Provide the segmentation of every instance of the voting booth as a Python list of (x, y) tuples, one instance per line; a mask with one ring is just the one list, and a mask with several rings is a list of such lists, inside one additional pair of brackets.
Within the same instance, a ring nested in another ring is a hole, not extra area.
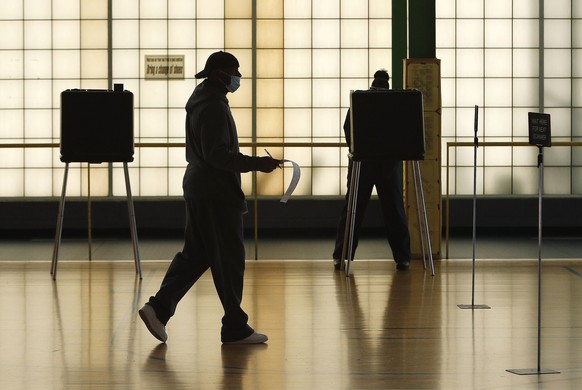
[[(60, 158), (65, 164), (64, 178), (58, 214), (51, 271), (52, 277), (56, 279), (59, 252), (61, 240), (67, 182), (70, 163), (82, 163), (95, 164), (121, 162), (124, 169), (130, 226), (136, 271), (141, 279), (141, 270), (134, 210), (127, 163), (133, 161), (134, 149), (133, 93), (124, 90), (122, 84), (116, 84), (113, 90), (77, 89), (66, 90), (61, 93), (61, 123)], [(90, 178), (89, 181), (88, 213), (89, 225), (89, 258), (91, 258), (91, 225)]]
[(421, 91), (416, 90), (368, 90), (364, 91), (352, 91), (350, 98), (350, 152), (349, 157), (352, 162), (352, 171), (348, 197), (348, 208), (343, 252), (341, 259), (347, 259), (345, 270), (348, 277), (351, 262), (357, 199), (357, 193), (361, 163), (363, 161), (381, 162), (386, 161), (412, 161), (416, 178), (417, 200), (424, 215), (418, 217), (423, 219), (423, 224), (426, 228), (423, 232), (423, 238), (428, 246), (427, 253), (430, 260), (431, 268), (434, 276), (434, 267), (432, 257), (430, 253), (430, 237), (424, 204), (424, 198), (418, 161), (423, 160), (425, 151), (423, 99)]

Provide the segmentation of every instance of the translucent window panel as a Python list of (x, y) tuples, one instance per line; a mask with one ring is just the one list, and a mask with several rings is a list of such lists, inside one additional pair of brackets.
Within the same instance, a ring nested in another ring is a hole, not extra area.
[(544, 60), (544, 67), (545, 77), (571, 77), (571, 51), (568, 49), (545, 49)]
[[(455, 110), (456, 119), (457, 127), (457, 136), (462, 137), (470, 137), (472, 142), (474, 135), (474, 104), (469, 107), (460, 107)], [(484, 126), (480, 126), (481, 130)], [(476, 104), (481, 107), (481, 104)]]
[(4, 51), (0, 51), (0, 64), (3, 64), (0, 67), (0, 79), (16, 79), (23, 78), (23, 59), (24, 55), (23, 51), (9, 50)]
[(513, 106), (538, 107), (539, 105), (538, 86), (539, 84), (538, 79), (530, 78), (526, 78), (520, 79), (514, 78), (513, 81)]
[(51, 109), (39, 109), (35, 110), (25, 110), (24, 132), (26, 139), (43, 139), (49, 143), (52, 136), (52, 130), (51, 126), (53, 113)]
[(343, 19), (341, 22), (341, 48), (354, 48), (367, 47), (368, 43), (368, 20), (349, 20)]
[[(479, 153), (483, 155), (483, 159), (482, 159), (484, 166), (489, 167), (510, 166), (512, 161), (512, 147), (487, 147)], [(502, 138), (496, 139), (492, 139), (487, 137), (486, 141), (497, 142), (501, 142), (506, 141)]]
[(514, 102), (513, 110), (513, 140), (519, 142), (519, 141), (528, 142), (529, 138), (528, 125), (528, 113), (538, 111), (539, 106), (521, 107), (517, 107)]
[(28, 0), (23, 2), (24, 10), (24, 18), (29, 19), (46, 19), (51, 17), (51, 6), (50, 2), (39, 0)]
[(81, 19), (106, 19), (108, 14), (108, 0), (81, 0)]
[[(468, 195), (473, 194), (474, 176), (474, 167), (456, 167), (455, 170), (455, 182), (456, 184), (454, 192), (458, 195)], [(476, 194), (483, 194), (483, 168), (478, 166), (477, 170)]]
[[(52, 52), (53, 75), (52, 75), (53, 79), (79, 79), (81, 70), (81, 59), (79, 51), (61, 50), (56, 50)], [(78, 87), (78, 82), (75, 86)]]
[(461, 1), (456, 1), (456, 18), (483, 18), (483, 8), (484, 10), (483, 4), (484, 0), (465, 0)]
[(51, 167), (52, 163), (52, 150), (49, 148), (33, 148), (25, 150), (24, 155), (24, 166), (28, 168), (42, 168)]
[(64, 20), (52, 21), (52, 49), (77, 49), (81, 46), (80, 39), (80, 22), (77, 20)]
[(392, 49), (370, 49), (368, 55), (369, 68), (368, 73), (369, 75), (373, 75), (376, 70), (381, 69), (385, 69), (389, 70), (392, 69)]
[(369, 77), (372, 75), (368, 75), (368, 58), (366, 49), (342, 49), (341, 52), (341, 77)]
[[(200, 49), (206, 49), (204, 48), (213, 49), (223, 47), (224, 43), (224, 24), (222, 20), (198, 20), (196, 24), (197, 25), (196, 38), (196, 46)], [(209, 0), (213, 2), (215, 0)]]
[(248, 138), (250, 140), (252, 137), (252, 109), (248, 108), (234, 108), (231, 110), (237, 127), (237, 131), (240, 139)]
[(313, 109), (313, 137), (339, 137), (343, 136), (342, 126), (344, 122), (340, 122), (340, 114), (339, 109)]
[[(122, 167), (118, 164), (113, 164), (112, 175), (112, 196), (126, 196), (125, 177), (124, 171)], [(128, 169), (132, 195), (141, 195), (139, 183), (139, 169), (135, 167), (135, 163), (129, 165)]]
[(168, 164), (168, 154), (166, 148), (142, 148), (140, 155), (140, 167), (166, 167)]
[(52, 75), (51, 58), (52, 52), (49, 50), (28, 50), (24, 52), (24, 78), (31, 79), (50, 79)]
[(257, 172), (257, 195), (267, 196), (280, 195), (283, 191), (283, 174), (282, 170), (276, 170), (268, 174), (260, 172)]
[(252, 87), (251, 80), (243, 77), (241, 81), (241, 86), (235, 93), (231, 93), (227, 94), (227, 99), (229, 100), (229, 104), (231, 108), (240, 107), (252, 107)]
[(179, 111), (185, 113), (184, 108), (195, 87), (194, 83), (189, 79), (184, 80), (173, 80), (168, 83), (168, 101), (167, 103), (168, 107), (179, 108)]
[(312, 1), (312, 16), (315, 20), (315, 18), (339, 18), (341, 9), (340, 0), (321, 0), (319, 1)]
[(23, 171), (24, 175), (24, 196), (29, 196), (33, 197), (38, 196), (48, 196), (52, 195), (52, 185), (53, 187), (51, 172), (51, 168), (40, 169), (28, 168)]
[(197, 3), (197, 17), (202, 19), (207, 18), (224, 18), (224, 1), (208, 0), (199, 0), (195, 3)]
[(483, 103), (483, 79), (458, 79), (457, 82), (456, 95), (457, 93), (457, 106), (472, 106), (477, 105), (481, 106)]
[(446, 79), (442, 78), (441, 81), (441, 99), (443, 107), (450, 107), (454, 106), (455, 102), (455, 79), (451, 78)]
[(486, 47), (491, 48), (496, 47), (500, 48), (504, 48), (511, 47), (512, 43), (512, 23), (510, 19), (494, 19), (490, 20), (485, 20), (485, 43)]
[(257, 137), (266, 137), (270, 138), (275, 137), (282, 137), (283, 133), (283, 109), (257, 109)]
[(166, 196), (168, 193), (167, 181), (168, 183), (168, 170), (165, 168), (146, 168), (142, 166), (139, 172), (139, 190), (141, 196)]
[[(571, 105), (571, 84), (570, 79), (552, 79), (546, 81), (544, 85), (544, 102), (546, 107), (562, 107)], [(552, 136), (554, 134), (552, 130)]]
[[(139, 18), (140, 9), (139, 4), (139, 0), (127, 0), (123, 1), (116, 1), (112, 2), (112, 15), (114, 19), (135, 19)], [(64, 1), (60, 0), (58, 1)]]
[(135, 20), (113, 20), (112, 23), (112, 47), (115, 49), (120, 49), (135, 48), (139, 47), (140, 39), (140, 25), (139, 21)]
[(182, 168), (182, 174), (184, 173), (183, 168), (185, 168), (187, 164), (185, 157), (185, 152), (184, 147), (173, 147), (166, 149), (168, 157), (168, 166), (171, 167)]
[(391, 20), (387, 19), (380, 19), (378, 20), (369, 20), (369, 40), (368, 47), (375, 48), (392, 47), (392, 25)]
[[(572, 94), (573, 92), (572, 101), (572, 105), (575, 107), (582, 107), (582, 79), (575, 79), (573, 80), (572, 81)], [(579, 122), (575, 121), (573, 122), (577, 123)]]
[(538, 18), (539, 14), (539, 2), (533, 2), (530, 0), (513, 0), (513, 18)]
[(513, 52), (513, 77), (537, 77), (539, 74), (539, 63), (538, 59), (539, 55), (539, 49), (514, 49)]
[(443, 79), (453, 77), (455, 77), (456, 73), (456, 49), (437, 49), (436, 54), (437, 58), (441, 59), (441, 78)]
[(371, 0), (368, 2), (369, 6), (369, 18), (391, 18), (392, 15), (391, 10), (392, 10), (390, 2), (383, 0)]
[(283, 80), (274, 79), (260, 79), (256, 81), (257, 107), (283, 107)]
[(21, 108), (23, 103), (23, 90), (21, 81), (5, 80), (0, 81), (0, 86), (2, 90), (2, 93), (0, 93), (0, 106), (2, 109)]
[(454, 19), (438, 19), (435, 21), (436, 25), (435, 27), (436, 33), (436, 48), (450, 48), (455, 47), (455, 33), (456, 23)]
[(140, 58), (138, 50), (114, 50), (112, 54), (113, 72), (113, 76), (120, 79), (127, 78), (134, 78), (138, 76), (143, 71), (140, 65)]
[(567, 195), (571, 193), (570, 179), (571, 179), (571, 167), (561, 167), (557, 168), (544, 166), (544, 194), (551, 195)]
[(511, 49), (485, 49), (485, 77), (512, 77), (512, 53)]
[(140, 106), (143, 108), (158, 108), (165, 107), (167, 103), (168, 91), (168, 81), (164, 80), (143, 80), (140, 84)]
[(286, 49), (297, 48), (306, 48), (311, 46), (311, 20), (284, 20), (284, 46)]
[[(307, 92), (311, 90), (311, 79), (284, 79), (284, 106), (289, 108), (294, 107), (311, 107), (311, 94)], [(2, 97), (0, 93), (0, 101), (2, 101)]]
[[(225, 39), (228, 43), (229, 47), (234, 48), (247, 48), (251, 47), (252, 41), (252, 20), (229, 20), (225, 22)], [(182, 33), (177, 29), (177, 36)], [(190, 44), (194, 41), (190, 40)], [(185, 44), (184, 47), (188, 47)], [(189, 24), (195, 25), (191, 23)]]
[(139, 5), (140, 18), (144, 19), (163, 18), (167, 18), (167, 13), (168, 1), (148, 0), (140, 0)]
[(16, 149), (8, 148), (2, 150), (2, 153), (0, 153), (0, 173), (7, 168), (20, 168), (24, 166), (24, 149)]
[(284, 111), (284, 135), (286, 138), (309, 137), (311, 136), (311, 110), (306, 108), (301, 109), (290, 109), (286, 108)]
[[(295, 49), (291, 50), (284, 50), (284, 70), (285, 78), (311, 77), (311, 67), (306, 64), (312, 64), (312, 59), (311, 55), (312, 51), (309, 49)], [(338, 61), (339, 63), (339, 51), (338, 53)], [(338, 76), (339, 74), (339, 68), (338, 70)]]
[[(557, 166), (571, 166), (571, 148), (558, 146), (552, 146), (554, 147), (544, 149), (544, 167)], [(553, 141), (557, 141), (554, 138)]]
[(435, 2), (435, 10), (437, 19), (442, 18), (455, 18), (456, 14), (456, 0), (441, 0)]
[[(108, 59), (108, 54), (106, 50), (81, 50), (81, 78), (86, 79), (107, 79)], [(96, 83), (92, 83), (88, 80), (87, 85), (82, 88), (90, 88), (90, 85), (96, 88), (104, 88), (107, 86), (95, 86)]]
[(23, 49), (23, 21), (10, 21), (0, 20), (0, 46), (4, 49)]
[(369, 14), (368, 13), (368, 2), (363, 2), (359, 0), (341, 0), (341, 13), (342, 17), (359, 18), (368, 18)]
[(139, 111), (140, 119), (140, 131), (139, 135), (141, 138), (156, 137), (165, 137), (167, 134), (167, 111), (164, 109), (143, 109), (143, 108)]
[[(168, 109), (168, 138), (173, 139), (172, 142), (184, 142), (185, 136), (185, 125), (186, 111), (183, 109)], [(238, 126), (238, 121), (237, 122), (237, 128)]]
[(7, 184), (0, 186), (0, 196), (5, 197), (22, 197), (24, 194), (24, 179), (23, 181), (24, 169), (0, 169), (0, 181)]
[(51, 39), (52, 35), (51, 30), (51, 21), (24, 21), (24, 29), (20, 33), (24, 32), (24, 49), (46, 49), (51, 47)]
[(582, 48), (582, 20), (573, 20), (571, 21), (572, 25), (572, 32), (573, 30), (572, 37), (573, 41), (572, 42), (572, 47), (577, 48)]
[(20, 4), (16, 5), (14, 2), (10, 2), (4, 1), (6, 2), (0, 2), (0, 14), (3, 20), (8, 20), (23, 19), (23, 6)]
[(571, 111), (570, 107), (566, 108), (549, 108), (547, 106), (545, 112), (551, 114), (551, 134), (554, 141), (556, 137), (565, 137), (567, 141), (571, 136)]
[(299, 18), (310, 18), (311, 16), (312, 0), (297, 0), (295, 1), (284, 1), (284, 15), (286, 19)]
[(512, 84), (511, 79), (507, 78), (502, 79), (498, 78), (489, 78), (485, 80), (485, 106), (494, 106), (498, 107), (503, 106), (510, 106), (512, 101), (512, 89), (511, 91)]
[(454, 109), (450, 108), (443, 107), (441, 117), (441, 136), (444, 138), (448, 136), (452, 137), (456, 135), (455, 126), (455, 121), (456, 113)]
[[(2, 135), (2, 139), (12, 140), (21, 138), (25, 135), (23, 131), (24, 125), (24, 119), (23, 110), (19, 109), (5, 109), (6, 107), (2, 105), (2, 97), (5, 93), (4, 85), (7, 83), (0, 80), (0, 90), (4, 91), (0, 95), (0, 107), (2, 107), (0, 125), (0, 134)], [(6, 151), (4, 149), (0, 155)]]
[(257, 20), (257, 48), (283, 48), (283, 20)]
[(480, 133), (486, 136), (501, 137), (506, 136), (506, 137), (511, 135), (512, 125), (512, 112), (511, 108), (493, 108), (487, 107), (484, 111), (484, 113), (480, 113), (480, 117), (484, 117), (484, 127), (480, 125)]
[(257, 77), (272, 78), (283, 78), (283, 50), (279, 49), (257, 49)]
[(339, 84), (338, 80), (334, 79), (313, 79), (313, 88), (312, 92), (313, 96), (313, 107), (336, 107), (339, 101), (340, 93)]
[(539, 24), (538, 20), (532, 19), (513, 19), (513, 46), (516, 48), (527, 48), (538, 47), (539, 37)]
[[(183, 18), (188, 19), (194, 19), (196, 16), (196, 2), (190, 1), (168, 1), (168, 17), (171, 19), (179, 19)], [(241, 1), (237, 3), (243, 3)]]
[(140, 20), (140, 47), (143, 49), (166, 49), (168, 41), (168, 36), (167, 32), (168, 28), (168, 22), (165, 20)]
[(483, 50), (479, 49), (457, 49), (457, 77), (483, 77)]
[(571, 13), (572, 3), (577, 0), (555, 0), (550, 3), (544, 3), (544, 14), (545, 18), (571, 18)]
[(338, 178), (340, 174), (340, 167), (329, 167), (327, 168), (312, 168), (312, 195), (316, 196), (333, 195), (340, 195), (340, 184)]
[(488, 0), (484, 2), (485, 10), (485, 18), (510, 18), (512, 15), (512, 2), (504, 0)]
[(50, 80), (26, 80), (24, 83), (24, 102), (25, 106), (29, 109), (36, 108), (50, 108), (52, 104), (52, 88)]
[(350, 107), (350, 91), (355, 90), (365, 90), (369, 89), (369, 85), (371, 82), (367, 75), (361, 78), (345, 79), (341, 79), (340, 96), (340, 107)]
[(473, 19), (466, 20), (464, 19), (457, 19), (457, 46), (460, 48), (474, 48), (483, 47), (483, 20)]
[[(302, 166), (301, 173), (301, 179), (297, 185), (293, 194), (294, 196), (301, 195), (311, 195), (312, 193), (311, 182), (312, 184), (311, 171), (312, 171), (309, 165), (303, 165), (299, 164)], [(293, 172), (291, 167), (286, 166), (283, 168), (284, 174), (284, 178), (285, 188), (291, 180)], [(296, 161), (291, 158), (291, 160)]]
[(167, 196), (183, 196), (183, 190), (182, 186), (184, 173), (184, 168), (168, 168), (168, 191)]
[[(340, 49), (314, 49), (312, 52), (313, 59), (312, 64), (313, 73), (313, 77), (340, 77)], [(303, 64), (304, 67), (308, 64)]]
[(571, 48), (571, 24), (570, 20), (550, 20), (546, 19), (544, 23), (544, 43), (546, 48)]
[(338, 48), (340, 45), (340, 24), (339, 20), (314, 20), (312, 24), (312, 32), (313, 36), (312, 41), (313, 48)]
[(81, 44), (82, 48), (87, 49), (107, 49), (108, 33), (107, 20), (81, 20)]
[(487, 167), (484, 171), (484, 193), (488, 195), (503, 195), (511, 193), (512, 181), (512, 167), (497, 167), (493, 168)]
[[(241, 18), (252, 19), (252, 0), (224, 0), (225, 16), (226, 19), (237, 18)], [(274, 16), (273, 12), (274, 4), (272, 3), (279, 3), (281, 0), (276, 0), (274, 1), (263, 1), (257, 4), (257, 18), (265, 17), (265, 14), (269, 15)]]
[(535, 147), (531, 147), (517, 147), (513, 148), (513, 165), (522, 167), (527, 166), (533, 166), (537, 167), (537, 163), (538, 149)]

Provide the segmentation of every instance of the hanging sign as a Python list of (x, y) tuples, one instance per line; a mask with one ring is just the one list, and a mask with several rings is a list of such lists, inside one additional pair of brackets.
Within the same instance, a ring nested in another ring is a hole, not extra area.
[(551, 147), (551, 135), (550, 114), (530, 112), (528, 114), (529, 140), (529, 144), (538, 146), (543, 147)]

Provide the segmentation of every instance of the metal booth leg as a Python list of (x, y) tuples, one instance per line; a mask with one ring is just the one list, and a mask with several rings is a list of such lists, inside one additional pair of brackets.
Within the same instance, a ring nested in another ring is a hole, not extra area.
[[(361, 161), (353, 161), (352, 174), (350, 184), (350, 191), (346, 223), (346, 232), (348, 238), (347, 243), (344, 239), (344, 244), (342, 252), (342, 262), (344, 258), (347, 258), (345, 272), (347, 277), (349, 277), (350, 273), (351, 262), (353, 261), (353, 245), (355, 226), (357, 207), (357, 203), (360, 172), (361, 170)], [(346, 244), (347, 244), (347, 256), (345, 256)]]
[(125, 181), (127, 198), (130, 229), (133, 250), (134, 256), (134, 260), (136, 272), (139, 276), (140, 279), (142, 279), (142, 274), (140, 258), (136, 224), (134, 208), (129, 177), (128, 165), (127, 162), (123, 162)]
[(433, 262), (432, 246), (430, 238), (430, 232), (429, 228), (424, 195), (421, 172), (420, 167), (419, 161), (413, 161), (413, 168), (416, 174), (414, 175), (416, 180), (415, 186), (418, 193), (422, 204), (416, 207), (422, 207), (423, 222), (425, 235), (429, 259), (429, 263), (431, 268), (431, 275), (435, 277), (434, 260)]
[(67, 184), (69, 167), (69, 163), (67, 161), (65, 168), (63, 183), (58, 213), (57, 220), (57, 224), (54, 243), (51, 271), (52, 279), (56, 280), (59, 253), (61, 241), (63, 220), (64, 214), (65, 200)]

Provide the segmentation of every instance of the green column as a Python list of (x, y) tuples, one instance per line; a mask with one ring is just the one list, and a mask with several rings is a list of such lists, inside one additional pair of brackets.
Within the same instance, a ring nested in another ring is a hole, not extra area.
[(394, 89), (403, 89), (403, 59), (407, 58), (407, 0), (392, 0), (392, 63), (391, 86)]
[(436, 58), (435, 25), (435, 0), (409, 0), (409, 58)]

